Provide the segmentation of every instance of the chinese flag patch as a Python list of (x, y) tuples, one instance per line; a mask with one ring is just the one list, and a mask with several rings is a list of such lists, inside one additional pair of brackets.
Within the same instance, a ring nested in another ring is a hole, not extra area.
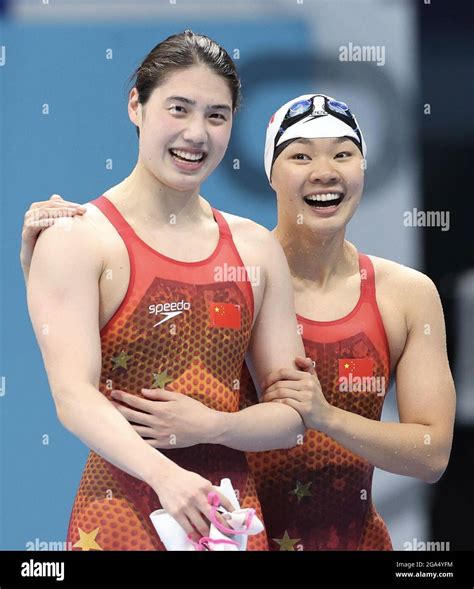
[(221, 303), (211, 302), (209, 305), (209, 311), (210, 327), (240, 329), (241, 325), (241, 309), (240, 305), (229, 303)]
[(339, 371), (339, 378), (344, 377), (349, 377), (350, 373), (354, 377), (369, 377), (373, 376), (373, 360), (370, 358), (352, 358), (348, 359), (338, 359)]

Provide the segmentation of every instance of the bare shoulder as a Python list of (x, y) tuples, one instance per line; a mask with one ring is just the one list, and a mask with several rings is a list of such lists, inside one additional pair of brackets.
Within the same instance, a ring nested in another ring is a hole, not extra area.
[(413, 292), (437, 290), (434, 283), (427, 275), (415, 269), (396, 262), (375, 256), (369, 255), (370, 258), (373, 263), (377, 282), (383, 284), (387, 283), (393, 288), (398, 284), (401, 289), (412, 294)]
[(272, 239), (272, 234), (270, 230), (254, 221), (248, 218), (221, 211), (229, 226), (233, 235), (238, 237), (243, 236), (258, 240)]
[(54, 225), (47, 228), (39, 235), (33, 254), (34, 258), (47, 257), (50, 261), (54, 258), (58, 264), (65, 260), (76, 263), (80, 260), (81, 266), (88, 261), (95, 266), (102, 263), (104, 251), (105, 251), (104, 242), (106, 234), (104, 221), (99, 216), (100, 211), (90, 204), (85, 205), (87, 210), (85, 214), (72, 217), (65, 217), (56, 219)]
[(97, 239), (102, 240), (108, 237), (112, 225), (111, 224), (99, 208), (89, 202), (84, 205), (87, 210), (81, 219), (84, 221), (85, 231), (90, 232), (91, 236), (95, 236)]
[(419, 314), (424, 307), (427, 310), (441, 306), (439, 295), (436, 286), (430, 277), (423, 273), (415, 269), (393, 261), (371, 255), (370, 258), (373, 262), (376, 278), (377, 290), (381, 289), (385, 292), (390, 294), (390, 298), (396, 301), (403, 306), (408, 317), (414, 314)]
[(257, 266), (263, 270), (266, 276), (270, 276), (277, 277), (282, 274), (289, 274), (288, 264), (282, 246), (274, 234), (265, 227), (249, 219), (227, 213), (223, 213), (225, 218), (229, 224), (235, 244), (244, 263), (244, 265)]
[(233, 237), (238, 247), (242, 246), (247, 250), (253, 250), (255, 255), (260, 256), (265, 256), (276, 251), (282, 251), (281, 245), (271, 231), (253, 220), (225, 212), (222, 212), (229, 225)]

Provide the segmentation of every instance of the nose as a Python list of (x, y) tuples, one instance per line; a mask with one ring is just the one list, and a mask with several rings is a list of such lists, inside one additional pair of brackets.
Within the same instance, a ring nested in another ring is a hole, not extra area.
[(340, 182), (341, 178), (339, 173), (334, 167), (329, 159), (322, 158), (319, 160), (314, 162), (310, 174), (309, 180), (314, 183), (331, 184), (335, 183)]
[(183, 133), (183, 139), (187, 142), (195, 144), (204, 144), (207, 140), (207, 131), (205, 118), (197, 114), (188, 120), (188, 124), (185, 129)]

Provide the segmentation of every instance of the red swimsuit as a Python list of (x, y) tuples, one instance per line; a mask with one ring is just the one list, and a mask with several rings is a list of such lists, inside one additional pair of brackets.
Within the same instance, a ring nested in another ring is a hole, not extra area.
[[(213, 208), (213, 214), (219, 228), (219, 241), (215, 250), (206, 260), (186, 263), (174, 260), (157, 252), (140, 239), (112, 203), (102, 195), (93, 202), (115, 227), (126, 245), (130, 261), (130, 281), (125, 298), (113, 316), (101, 331), (102, 367), (99, 389), (109, 400), (111, 389), (120, 389), (139, 396), (142, 388), (164, 387), (191, 396), (215, 410), (233, 412), (239, 409), (239, 379), (251, 332), (253, 317), (253, 295), (249, 279), (238, 281), (226, 280), (225, 268), (233, 267), (243, 271), (243, 264), (223, 215)], [(149, 519), (149, 514), (161, 506), (156, 494), (150, 486), (110, 464), (95, 452), (91, 451), (86, 464), (72, 510), (67, 539), (75, 550), (165, 550)], [(189, 448), (160, 450), (181, 467), (197, 473), (218, 485), (222, 478), (229, 477), (238, 493), (242, 507), (255, 507), (260, 518), (261, 514), (254, 483), (244, 453), (219, 445), (201, 444)], [(249, 537), (248, 550), (268, 550), (266, 535), (262, 533)]]
[[(271, 550), (390, 550), (392, 546), (385, 524), (374, 508), (371, 497), (371, 486), (374, 467), (321, 432), (314, 430), (307, 430), (303, 443), (291, 449), (247, 454), (257, 485), (257, 491), (262, 507)], [(361, 288), (359, 301), (351, 312), (341, 319), (324, 322), (311, 320), (297, 316), (307, 356), (313, 358), (325, 398), (333, 405), (374, 420), (380, 420), (384, 398), (383, 391), (388, 391), (390, 358), (387, 339), (376, 301), (374, 271), (369, 257), (359, 253)], [(242, 407), (256, 403), (256, 392), (245, 365), (242, 376)]]

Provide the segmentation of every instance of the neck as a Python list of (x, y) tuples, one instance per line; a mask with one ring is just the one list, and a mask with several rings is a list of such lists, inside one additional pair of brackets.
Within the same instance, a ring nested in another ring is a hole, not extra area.
[(346, 277), (352, 274), (358, 266), (357, 249), (345, 239), (345, 228), (333, 234), (323, 236), (300, 225), (290, 226), (279, 223), (274, 230), (274, 234), (281, 243), (288, 261), (293, 280), (300, 283), (310, 282), (323, 289), (335, 278)]
[(142, 165), (139, 160), (130, 175), (117, 185), (103, 194), (108, 197), (116, 204), (127, 218), (135, 218), (142, 223), (149, 223), (156, 227), (160, 225), (169, 225), (171, 218), (179, 219), (179, 225), (196, 223), (203, 219), (203, 215), (210, 215), (210, 206), (199, 194), (199, 187), (189, 191), (180, 191), (174, 190), (161, 182)]

